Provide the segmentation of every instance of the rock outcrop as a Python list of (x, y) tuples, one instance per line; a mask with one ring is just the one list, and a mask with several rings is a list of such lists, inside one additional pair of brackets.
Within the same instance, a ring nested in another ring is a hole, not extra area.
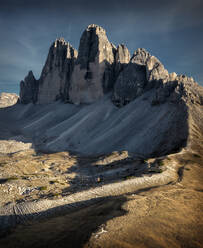
[(179, 103), (183, 101), (189, 103), (201, 105), (203, 105), (203, 89), (196, 83), (192, 77), (188, 77), (184, 75), (178, 75), (178, 76), (174, 73), (170, 74), (169, 73), (169, 78), (167, 82), (162, 84), (161, 85), (160, 87), (156, 89), (156, 93), (153, 99), (152, 100), (152, 105), (162, 104), (166, 102), (167, 101), (171, 103)]
[(118, 106), (122, 106), (128, 103), (148, 90), (154, 87), (158, 87), (162, 81), (168, 81), (169, 76), (168, 72), (161, 63), (156, 57), (150, 55), (150, 53), (143, 48), (138, 48), (134, 53), (129, 63), (119, 75), (116, 81), (114, 89), (113, 98), (113, 102)]
[(126, 66), (130, 61), (131, 55), (130, 57), (130, 53), (126, 46), (124, 44), (120, 44), (115, 51), (115, 79), (117, 78), (119, 74)]
[(20, 103), (27, 104), (33, 102), (31, 103), (36, 103), (37, 99), (38, 89), (38, 82), (35, 78), (32, 71), (29, 71), (28, 75), (25, 77), (24, 81), (21, 81), (20, 84)]
[(154, 56), (149, 56), (149, 57), (146, 62), (146, 67), (147, 79), (149, 82), (160, 81), (160, 80), (167, 81), (169, 76), (168, 72), (164, 67), (162, 63)]
[[(116, 47), (109, 41), (103, 28), (91, 23), (83, 33), (81, 38), (78, 52), (67, 42), (62, 38), (56, 40), (50, 48), (46, 62), (43, 69), (39, 80), (36, 80), (31, 70), (28, 75), (20, 85), (20, 102), (24, 104), (30, 103), (45, 104), (53, 102), (60, 99), (65, 102), (70, 102), (74, 104), (91, 103), (102, 97), (105, 93), (112, 92), (112, 101), (117, 106), (122, 106), (127, 104), (151, 89), (155, 89), (155, 94), (151, 103), (154, 105), (163, 103), (168, 100), (171, 102), (176, 102), (182, 98), (185, 93), (181, 88), (187, 88), (187, 85), (194, 84), (194, 80), (185, 76), (179, 76), (175, 73), (169, 73), (158, 59), (143, 48), (138, 48), (130, 59), (130, 53), (125, 45), (121, 44)], [(196, 101), (201, 102), (201, 100)]]
[(48, 56), (44, 67), (42, 71), (41, 76), (39, 80), (39, 88), (37, 100), (37, 103), (42, 104), (49, 103), (61, 98), (61, 99), (65, 100), (69, 99), (68, 92), (70, 82), (70, 78), (74, 67), (74, 62), (77, 57), (77, 51), (68, 43), (62, 38), (55, 41), (50, 48)]
[(104, 29), (96, 25), (92, 24), (93, 25), (89, 25), (82, 35), (80, 42), (78, 56), (77, 60), (76, 60), (74, 69), (71, 80), (71, 85), (69, 95), (72, 102), (76, 104), (83, 103), (90, 103), (96, 100), (101, 97), (113, 87), (113, 71), (112, 66), (114, 62), (114, 47), (109, 41), (107, 37)]

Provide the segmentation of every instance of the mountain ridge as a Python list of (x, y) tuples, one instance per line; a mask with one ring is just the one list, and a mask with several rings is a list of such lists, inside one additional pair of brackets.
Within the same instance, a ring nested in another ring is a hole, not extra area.
[(157, 94), (163, 94), (156, 97), (161, 99), (160, 103), (164, 101), (163, 96), (166, 98), (174, 92), (178, 85), (182, 85), (186, 82), (197, 84), (192, 78), (182, 75), (178, 75), (174, 72), (169, 74), (163, 65), (158, 59), (143, 48), (138, 48), (131, 56), (129, 51), (125, 45), (121, 44), (116, 47), (109, 41), (105, 30), (101, 27), (94, 24), (90, 24), (83, 33), (80, 40), (79, 51), (78, 51), (62, 38), (57, 39), (51, 46), (44, 66), (40, 78), (36, 80), (32, 72), (29, 72), (27, 77), (21, 82), (20, 97), (20, 103), (26, 104), (27, 103), (44, 104), (51, 103), (58, 100), (75, 104), (91, 103), (96, 101), (102, 97), (108, 92), (112, 92), (112, 101), (118, 106), (123, 106), (142, 94), (152, 88), (158, 89)]

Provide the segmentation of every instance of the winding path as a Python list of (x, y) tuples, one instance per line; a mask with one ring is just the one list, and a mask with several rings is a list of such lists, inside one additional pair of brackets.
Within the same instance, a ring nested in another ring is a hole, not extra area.
[(61, 213), (67, 213), (81, 207), (87, 206), (95, 202), (101, 201), (109, 197), (113, 196), (117, 196), (128, 193), (132, 193), (138, 190), (150, 187), (159, 186), (164, 185), (170, 182), (177, 180), (177, 168), (178, 166), (176, 162), (171, 160), (169, 165), (166, 166), (166, 170), (161, 173), (155, 174), (151, 176), (147, 175), (141, 177), (125, 180), (127, 181), (113, 183), (101, 186), (84, 191), (78, 192), (67, 196), (61, 199), (51, 200), (46, 199), (32, 202), (27, 202), (15, 204), (13, 203), (6, 206), (0, 208), (0, 232), (21, 223), (25, 223), (32, 220), (46, 217), (51, 216), (59, 215)]

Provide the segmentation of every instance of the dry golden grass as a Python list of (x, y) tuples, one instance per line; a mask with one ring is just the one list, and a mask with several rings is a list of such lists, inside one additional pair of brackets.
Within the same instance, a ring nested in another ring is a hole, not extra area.
[(188, 153), (177, 157), (180, 164), (179, 180), (175, 183), (134, 193), (134, 194), (108, 198), (101, 202), (66, 215), (34, 223), (28, 226), (19, 226), (11, 234), (0, 240), (0, 247), (17, 247), (31, 247), (35, 248), (44, 247), (78, 247), (112, 248), (147, 247), (153, 248), (162, 247), (193, 247), (197, 248), (203, 247), (203, 218), (202, 214), (203, 206), (203, 179), (202, 158), (198, 155)]

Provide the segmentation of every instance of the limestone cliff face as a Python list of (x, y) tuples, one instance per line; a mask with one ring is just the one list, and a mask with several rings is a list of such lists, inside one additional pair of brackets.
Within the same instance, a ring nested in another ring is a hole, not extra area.
[(158, 87), (163, 80), (168, 80), (169, 76), (168, 72), (161, 63), (156, 57), (150, 55), (150, 53), (143, 48), (138, 48), (134, 53), (128, 64), (124, 69), (119, 75), (116, 81), (114, 88), (113, 97), (113, 101), (116, 105), (121, 106), (126, 104), (133, 100), (137, 97), (141, 95), (146, 91), (154, 87)]
[(36, 103), (37, 99), (38, 89), (38, 82), (35, 78), (32, 71), (29, 71), (28, 75), (26, 76), (24, 80), (20, 82), (20, 103), (24, 104), (31, 103)]
[[(62, 38), (56, 40), (50, 48), (46, 62), (43, 69), (39, 80), (36, 80), (31, 70), (20, 84), (20, 98), (19, 102), (25, 104), (30, 103), (45, 104), (53, 102), (59, 99), (65, 102), (71, 102), (74, 104), (91, 103), (99, 99), (106, 93), (111, 91), (113, 103), (118, 106), (122, 106), (127, 104), (151, 89), (155, 89), (155, 94), (152, 101), (152, 105), (163, 103), (168, 100), (171, 102), (176, 102), (184, 96), (185, 92), (182, 88), (186, 89), (188, 85), (195, 84), (194, 80), (185, 76), (179, 76), (175, 73), (168, 73), (164, 66), (158, 59), (143, 48), (138, 48), (130, 58), (130, 53), (125, 45), (121, 44), (116, 47), (109, 41), (103, 28), (94, 24), (90, 24), (84, 31), (80, 40), (79, 53), (71, 45)], [(202, 100), (196, 100), (195, 101), (201, 102)]]
[(150, 82), (156, 81), (163, 80), (167, 81), (169, 76), (168, 72), (164, 67), (162, 63), (154, 56), (149, 56), (149, 57), (146, 62), (146, 66), (147, 80)]
[(129, 50), (127, 48), (124, 44), (119, 44), (116, 50), (115, 51), (115, 79), (117, 78), (119, 74), (126, 66), (129, 62), (131, 57), (130, 54)]
[(196, 83), (192, 77), (188, 77), (184, 75), (177, 75), (174, 73), (170, 74), (169, 75), (168, 81), (161, 84), (159, 88), (156, 89), (156, 93), (153, 99), (152, 100), (152, 105), (155, 105), (164, 103), (168, 101), (172, 103), (179, 103), (183, 101), (186, 102), (194, 104), (203, 105), (203, 99), (202, 94), (203, 96), (203, 89)]
[(80, 42), (79, 49), (78, 57), (75, 64), (74, 70), (72, 74), (70, 92), (69, 90), (70, 99), (73, 103), (77, 104), (82, 103), (89, 103), (94, 101), (98, 99), (103, 96), (105, 92), (106, 92), (113, 87), (113, 71), (112, 66), (115, 60), (114, 55), (114, 47), (109, 41), (107, 37), (104, 29), (98, 26), (93, 24), (94, 25), (89, 25), (82, 35)]
[(198, 84), (191, 78), (184, 75), (178, 75), (174, 72), (170, 73), (166, 70), (161, 62), (154, 56), (153, 56), (143, 48), (140, 48), (135, 51), (129, 63), (120, 73), (116, 81), (114, 88), (112, 100), (118, 106), (122, 106), (127, 104), (150, 89), (154, 89), (156, 90), (151, 102), (152, 105), (156, 105), (164, 103), (167, 101), (171, 103), (175, 103), (177, 104), (183, 101), (188, 101), (202, 105), (203, 101), (202, 97), (193, 92), (198, 92)]
[(54, 101), (58, 99), (62, 99), (64, 100), (68, 99), (68, 92), (70, 80), (74, 65), (74, 62), (77, 57), (77, 51), (68, 43), (62, 38), (56, 40), (50, 48), (48, 56), (44, 67), (42, 71), (41, 76), (39, 80), (39, 88), (37, 100), (37, 103), (42, 104), (49, 103)]

